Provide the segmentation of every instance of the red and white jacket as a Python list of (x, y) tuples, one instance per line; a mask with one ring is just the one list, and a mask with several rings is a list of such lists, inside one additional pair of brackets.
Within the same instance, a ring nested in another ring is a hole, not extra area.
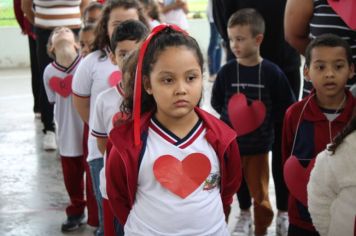
[[(147, 136), (147, 132), (152, 113), (145, 113), (141, 119), (141, 143), (138, 147), (134, 145), (133, 130), (133, 122), (131, 121), (115, 128), (110, 132), (109, 139), (112, 144), (112, 148), (108, 157), (106, 169), (107, 187), (107, 192), (110, 204), (115, 215), (123, 226), (124, 225), (135, 201), (135, 196), (137, 188), (138, 174), (142, 156), (141, 153), (144, 152)], [(228, 216), (233, 197), (239, 188), (242, 177), (242, 173), (239, 150), (236, 140), (236, 133), (224, 123), (212, 115), (196, 107), (195, 111), (202, 120), (206, 128), (206, 138), (216, 152), (220, 163), (220, 170), (221, 178), (220, 187), (221, 197), (226, 217)]]

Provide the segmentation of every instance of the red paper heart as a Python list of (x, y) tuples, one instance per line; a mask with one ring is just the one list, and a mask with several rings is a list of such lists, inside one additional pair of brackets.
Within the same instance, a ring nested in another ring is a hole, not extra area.
[(356, 9), (356, 1), (352, 0), (328, 0), (328, 3), (332, 8), (340, 17), (345, 23), (347, 26), (354, 30), (356, 29), (356, 19), (355, 15)]
[(49, 81), (49, 85), (51, 89), (60, 95), (60, 96), (65, 97), (69, 96), (72, 92), (72, 81), (73, 75), (69, 75), (64, 78), (54, 77), (52, 77)]
[(179, 196), (184, 199), (197, 189), (206, 179), (210, 173), (211, 169), (211, 165), (209, 160), (204, 154), (198, 153), (194, 153), (189, 155), (182, 161), (180, 161), (173, 156), (169, 155), (164, 155), (159, 157), (155, 162), (153, 168), (154, 174), (157, 180), (160, 184), (171, 192)]
[(229, 101), (228, 106), (228, 115), (231, 123), (237, 134), (237, 136), (241, 136), (249, 133), (260, 127), (265, 119), (266, 114), (266, 110), (265, 106), (261, 101), (257, 100), (253, 101), (251, 105), (248, 106), (246, 97), (243, 93), (239, 93), (232, 96)]
[(126, 113), (118, 112), (112, 117), (112, 123), (114, 127), (116, 125), (114, 124), (118, 121), (123, 121), (127, 120), (128, 117)]
[(310, 175), (311, 172), (314, 166), (316, 158), (313, 158), (305, 169), (300, 162), (296, 156), (293, 155), (289, 157), (284, 166), (284, 176), (285, 182), (290, 193), (305, 206), (307, 206), (307, 185), (309, 181)]
[(108, 84), (109, 82), (110, 87), (116, 86), (121, 80), (121, 72), (119, 71), (116, 71), (112, 72), (108, 79)]

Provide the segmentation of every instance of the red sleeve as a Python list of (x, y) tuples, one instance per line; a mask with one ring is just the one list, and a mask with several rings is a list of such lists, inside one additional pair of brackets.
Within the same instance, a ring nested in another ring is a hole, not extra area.
[(25, 16), (24, 18), (24, 14), (21, 9), (21, 0), (14, 0), (13, 3), (14, 11), (16, 19), (19, 25), (23, 32), (25, 32), (24, 22)]
[(227, 218), (230, 212), (230, 207), (232, 203), (234, 194), (237, 192), (240, 186), (242, 178), (242, 171), (240, 155), (237, 142), (234, 140), (230, 145), (227, 150), (224, 157), (225, 163), (226, 172), (224, 186), (221, 194), (225, 215)]
[(289, 108), (286, 113), (284, 119), (282, 137), (282, 166), (284, 166), (284, 164), (289, 157), (291, 153), (294, 140), (295, 132), (293, 126), (293, 119), (292, 121), (293, 116), (296, 116), (291, 108)]
[(110, 205), (115, 215), (119, 221), (121, 225), (125, 224), (128, 216), (131, 209), (129, 201), (126, 171), (125, 166), (120, 156), (115, 147), (114, 146), (111, 150), (107, 160), (105, 173), (106, 175), (107, 193)]

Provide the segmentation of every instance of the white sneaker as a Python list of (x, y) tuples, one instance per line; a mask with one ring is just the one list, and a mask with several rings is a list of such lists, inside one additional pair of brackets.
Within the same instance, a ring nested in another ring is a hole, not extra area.
[(241, 211), (240, 216), (239, 214), (238, 219), (231, 236), (248, 236), (252, 234), (252, 222), (251, 213), (248, 211)]
[(57, 148), (55, 133), (52, 131), (47, 131), (45, 135), (44, 134), (43, 143), (43, 149), (47, 151), (56, 150)]
[(288, 234), (289, 221), (288, 214), (287, 212), (279, 212), (277, 216), (276, 223), (276, 232), (278, 236), (287, 236)]

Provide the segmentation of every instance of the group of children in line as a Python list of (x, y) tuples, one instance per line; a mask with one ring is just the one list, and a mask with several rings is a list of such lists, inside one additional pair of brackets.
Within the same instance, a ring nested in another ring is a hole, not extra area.
[[(202, 99), (204, 60), (197, 41), (177, 26), (162, 24), (152, 28), (140, 4), (134, 0), (112, 0), (106, 2), (102, 10), (100, 4), (94, 2), (87, 12), (88, 20), (98, 18), (94, 26), (85, 23), (80, 33), (80, 44), (71, 30), (65, 27), (54, 28), (48, 43), (48, 52), (54, 60), (45, 70), (44, 79), (48, 100), (55, 104), (55, 117), (58, 127), (57, 133), (65, 186), (71, 202), (66, 210), (67, 219), (62, 225), (62, 232), (74, 231), (83, 223), (85, 205), (88, 211), (87, 224), (97, 227), (95, 235), (175, 235), (230, 235), (227, 224), (233, 197), (241, 187), (245, 187), (253, 200), (254, 235), (266, 235), (274, 215), (268, 195), (269, 175), (268, 154), (273, 143), (274, 121), (284, 119), (282, 146), (284, 171), (284, 178), (290, 193), (288, 210), (289, 222), (285, 212), (277, 212), (285, 225), (277, 227), (277, 234), (284, 235), (332, 235), (340, 230), (353, 236), (356, 207), (351, 195), (344, 196), (349, 205), (343, 204), (335, 217), (328, 208), (339, 191), (356, 182), (350, 180), (356, 163), (350, 156), (355, 148), (354, 140), (356, 100), (345, 88), (346, 81), (355, 75), (350, 49), (346, 42), (334, 35), (324, 35), (313, 40), (306, 50), (305, 77), (313, 83), (314, 91), (297, 103), (284, 73), (273, 63), (261, 57), (259, 49), (264, 36), (264, 20), (255, 9), (242, 9), (231, 15), (227, 26), (231, 49), (237, 59), (227, 62), (218, 73), (212, 89), (211, 105), (221, 115), (219, 119), (198, 107)], [(344, 154), (351, 166), (346, 166), (340, 161), (334, 165), (324, 160), (333, 153), (325, 151), (315, 164), (317, 154), (325, 149), (330, 142), (334, 144), (329, 148), (336, 154), (345, 149), (352, 150)], [(249, 207), (241, 209), (240, 217), (244, 217), (246, 225), (233, 231), (232, 235), (250, 235), (252, 231), (252, 219)], [(319, 175), (323, 167), (339, 171), (343, 182), (339, 182), (327, 171)], [(338, 185), (325, 194), (317, 187), (319, 183), (327, 188), (332, 182)], [(351, 126), (334, 141), (334, 137), (351, 121)], [(344, 222), (334, 218), (342, 215), (349, 217)], [(86, 201), (84, 195), (84, 173), (86, 173)], [(327, 215), (331, 223), (329, 228), (323, 220)], [(346, 143), (341, 144), (343, 138), (348, 135)], [(349, 176), (341, 171), (347, 168)], [(312, 177), (307, 190), (310, 172)], [(247, 197), (240, 192), (238, 197)], [(323, 182), (324, 175), (329, 182)], [(319, 201), (322, 196), (326, 201)]]

